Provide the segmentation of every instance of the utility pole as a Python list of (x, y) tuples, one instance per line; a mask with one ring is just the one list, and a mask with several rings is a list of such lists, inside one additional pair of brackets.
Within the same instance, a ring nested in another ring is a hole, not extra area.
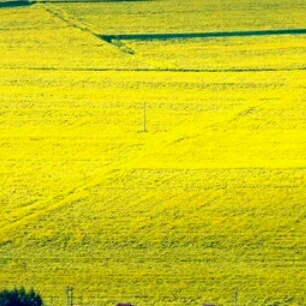
[(147, 132), (147, 128), (146, 124), (147, 126), (146, 119), (146, 102), (143, 102), (143, 132)]
[(233, 296), (233, 298), (234, 306), (237, 306), (238, 296), (238, 292), (239, 291), (235, 290)]
[(73, 287), (71, 287), (67, 286), (65, 291), (66, 295), (66, 306), (73, 306)]

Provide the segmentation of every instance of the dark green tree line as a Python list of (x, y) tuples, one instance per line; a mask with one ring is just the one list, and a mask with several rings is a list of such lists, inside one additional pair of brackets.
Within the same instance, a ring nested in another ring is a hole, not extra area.
[(10, 290), (6, 289), (0, 291), (0, 306), (41, 306), (43, 303), (41, 296), (32, 289), (27, 292), (23, 287), (22, 288)]

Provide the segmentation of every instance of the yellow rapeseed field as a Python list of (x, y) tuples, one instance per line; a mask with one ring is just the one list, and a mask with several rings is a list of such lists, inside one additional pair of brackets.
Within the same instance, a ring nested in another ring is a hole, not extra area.
[[(174, 306), (211, 304), (222, 305), (305, 305), (306, 247), (306, 9), (304, 1), (232, 0), (201, 1), (161, 0), (159, 1), (43, 2), (22, 6), (0, 5), (0, 199), (1, 207), (0, 230), (0, 288), (32, 287), (40, 292), (47, 306), (65, 305), (65, 286), (74, 287), (75, 305), (111, 306), (120, 301), (129, 301), (136, 305)], [(208, 33), (221, 33), (218, 38)]]

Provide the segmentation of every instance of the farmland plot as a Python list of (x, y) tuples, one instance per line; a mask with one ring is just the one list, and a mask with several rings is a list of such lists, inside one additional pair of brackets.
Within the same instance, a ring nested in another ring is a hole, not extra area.
[(128, 56), (97, 38), (87, 33), (81, 29), (72, 29), (72, 25), (65, 22), (58, 17), (53, 15), (49, 8), (38, 5), (34, 5), (29, 7), (3, 10), (1, 11), (0, 40), (1, 51), (0, 68), (19, 69), (62, 70), (74, 70), (72, 69), (87, 70), (103, 69), (111, 67), (124, 68), (132, 67), (137, 68), (138, 64), (138, 60)]
[[(272, 4), (228, 1), (232, 8), (225, 16), (220, 2), (189, 2), (155, 1), (124, 3), (41, 3), (26, 7), (1, 10), (0, 107), (0, 197), (1, 209), (0, 232), (0, 286), (8, 287), (25, 285), (39, 289), (48, 305), (63, 305), (66, 285), (75, 287), (76, 303), (82, 305), (111, 305), (118, 301), (129, 300), (137, 305), (199, 305), (207, 302), (225, 305), (232, 303), (233, 291), (238, 290), (239, 303), (261, 305), (277, 303), (297, 305), (305, 303), (305, 246), (306, 124), (306, 108), (305, 35), (278, 35), (254, 37), (224, 37), (204, 39), (140, 40), (105, 41), (98, 35), (192, 32), (303, 28), (305, 18), (303, 1), (298, 1), (293, 5), (284, 0)], [(144, 101), (146, 105), (146, 132), (143, 131)], [(210, 7), (215, 12), (214, 17), (206, 10)], [(167, 28), (170, 19), (172, 29)], [(160, 18), (166, 17), (164, 25)]]

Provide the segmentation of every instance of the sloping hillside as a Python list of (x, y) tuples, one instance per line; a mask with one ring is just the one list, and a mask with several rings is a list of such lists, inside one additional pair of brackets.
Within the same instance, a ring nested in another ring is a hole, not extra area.
[[(238, 303), (242, 305), (304, 304), (306, 195), (306, 120), (305, 35), (272, 35), (265, 37), (221, 37), (217, 38), (157, 41), (132, 40), (115, 45), (99, 38), (99, 34), (111, 34), (97, 23), (87, 24), (91, 14), (77, 11), (94, 4), (47, 4), (1, 9), (0, 34), (0, 201), (2, 205), (0, 223), (0, 287), (27, 286), (39, 290), (48, 305), (62, 305), (65, 301), (65, 286), (74, 286), (76, 305), (111, 305), (118, 301), (128, 300), (137, 305), (200, 305), (204, 303), (232, 304), (235, 291)], [(145, 9), (145, 2), (132, 3), (95, 3), (101, 10)], [(291, 12), (287, 2), (278, 1), (277, 12)], [(171, 1), (160, 1), (155, 4), (170, 14)], [(293, 15), (306, 10), (300, 1), (292, 10)], [(121, 12), (112, 13), (114, 25), (123, 18)], [(291, 28), (299, 28), (306, 15), (302, 16)], [(191, 1), (192, 16), (199, 1)], [(133, 49), (134, 53), (125, 52), (121, 46)], [(139, 33), (147, 31), (138, 23)], [(265, 4), (257, 8), (270, 11)], [(147, 132), (143, 130), (145, 112)], [(263, 13), (261, 24), (268, 23)], [(144, 13), (136, 11), (137, 19)], [(173, 6), (173, 17), (178, 9)]]

